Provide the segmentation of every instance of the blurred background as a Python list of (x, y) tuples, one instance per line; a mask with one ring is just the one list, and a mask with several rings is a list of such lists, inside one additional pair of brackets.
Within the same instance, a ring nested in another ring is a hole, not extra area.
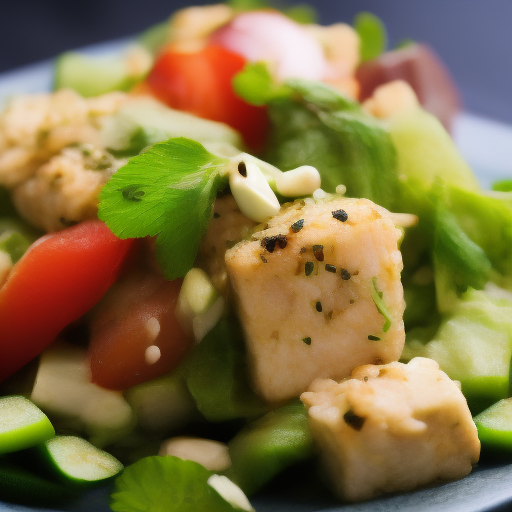
[[(427, 42), (434, 48), (446, 63), (460, 87), (466, 109), (479, 114), (512, 123), (512, 68), (511, 64), (512, 40), (512, 0), (313, 0), (309, 3), (318, 11), (320, 23), (328, 24), (338, 21), (352, 22), (356, 13), (365, 10), (376, 14), (387, 24), (390, 48), (406, 38)], [(52, 57), (63, 51), (114, 39), (133, 36), (150, 26), (167, 18), (174, 10), (192, 3), (182, 0), (87, 0), (83, 2), (64, 0), (0, 0), (0, 72), (9, 70)], [(293, 5), (292, 0), (280, 4)], [(195, 4), (213, 3), (199, 1)]]

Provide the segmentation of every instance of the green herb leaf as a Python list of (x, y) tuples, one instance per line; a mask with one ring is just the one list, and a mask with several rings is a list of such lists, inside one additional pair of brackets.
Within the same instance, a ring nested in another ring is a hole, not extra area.
[(144, 153), (133, 158), (112, 176), (100, 193), (99, 216), (119, 238), (158, 236), (156, 244), (156, 256), (166, 278), (170, 280), (182, 277), (192, 268), (201, 239), (206, 231), (217, 191), (227, 183), (227, 179), (220, 176), (219, 172), (229, 161), (211, 154), (200, 144), (186, 138), (174, 138), (154, 146)]
[(313, 6), (306, 4), (299, 4), (288, 8), (283, 11), (284, 14), (294, 21), (301, 24), (310, 24), (317, 23), (319, 17), (317, 10)]
[(267, 408), (263, 402), (254, 394), (247, 381), (247, 371), (241, 331), (236, 324), (227, 320), (221, 320), (206, 336), (195, 349), (189, 360), (185, 364), (185, 380), (189, 390), (194, 399), (199, 410), (207, 420), (213, 422), (226, 421), (238, 418), (253, 417), (266, 412)]
[(492, 183), (492, 190), (496, 191), (507, 192), (512, 192), (512, 179), (506, 179), (502, 180), (496, 181)]
[(243, 11), (248, 11), (252, 10), (263, 9), (269, 7), (269, 2), (265, 0), (228, 0), (226, 3), (231, 7), (236, 10)]
[(212, 473), (196, 462), (184, 460), (176, 457), (168, 456), (163, 457), (153, 456), (145, 458), (126, 468), (121, 476), (116, 479), (114, 491), (111, 496), (110, 508), (115, 512), (196, 512), (200, 511), (217, 512), (233, 512), (238, 510), (222, 498), (207, 482)]
[(387, 332), (391, 326), (392, 321), (391, 316), (387, 309), (387, 308), (383, 299), (383, 293), (379, 291), (377, 285), (376, 281), (376, 277), (372, 277), (372, 285), (371, 292), (372, 298), (380, 314), (384, 317), (385, 321), (383, 328), (383, 332)]
[(260, 106), (266, 104), (271, 100), (280, 97), (290, 95), (290, 89), (283, 85), (276, 84), (269, 71), (266, 64), (262, 62), (256, 63), (247, 63), (243, 70), (234, 76), (232, 83), (235, 93), (247, 102), (253, 105)]
[(360, 38), (360, 51), (361, 61), (364, 62), (376, 58), (386, 49), (387, 43), (387, 32), (384, 24), (376, 15), (366, 12), (362, 12), (355, 16), (353, 25)]

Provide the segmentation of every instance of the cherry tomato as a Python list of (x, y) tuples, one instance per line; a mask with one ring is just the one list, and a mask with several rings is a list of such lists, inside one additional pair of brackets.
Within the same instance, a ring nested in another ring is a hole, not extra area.
[(91, 335), (88, 354), (93, 382), (109, 389), (124, 390), (168, 372), (175, 368), (193, 345), (193, 338), (182, 329), (175, 315), (175, 311), (182, 280), (166, 281), (159, 273), (136, 272), (119, 281), (109, 292), (99, 305), (91, 323)]
[(267, 129), (267, 116), (265, 107), (250, 106), (233, 92), (232, 82), (233, 76), (244, 68), (246, 61), (241, 55), (216, 45), (210, 45), (199, 51), (192, 53), (185, 53), (170, 49), (160, 55), (148, 77), (146, 83), (156, 96), (171, 107), (189, 112), (203, 118), (226, 123), (240, 132), (247, 143), (255, 150), (262, 149)]
[(83, 315), (97, 303), (116, 279), (133, 245), (133, 240), (119, 240), (101, 221), (92, 220), (42, 237), (33, 244), (12, 270), (7, 281), (0, 290), (0, 382), (17, 371), (46, 348), (63, 328)]

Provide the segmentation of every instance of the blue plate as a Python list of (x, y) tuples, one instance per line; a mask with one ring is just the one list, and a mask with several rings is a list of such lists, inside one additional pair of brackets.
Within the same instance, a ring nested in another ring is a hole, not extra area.
[[(393, 511), (416, 512), (503, 512), (512, 510), (512, 465), (487, 466), (482, 464), (464, 479), (403, 494), (390, 495), (378, 499), (356, 504), (339, 504), (321, 483), (308, 479), (307, 472), (295, 468), (250, 499), (257, 512), (389, 512)], [(501, 123), (465, 112), (455, 122), (454, 136), (456, 143), (484, 186), (488, 187), (493, 179), (512, 177), (512, 127)], [(46, 91), (50, 89), (52, 80), (52, 61), (47, 61), (0, 75), (0, 109), (5, 100), (16, 94)], [(108, 512), (108, 489), (99, 489), (86, 494), (68, 507), (59, 509), (37, 509), (0, 502), (0, 512)], [(92, 46), (84, 50), (91, 54), (105, 54), (118, 52), (127, 41), (117, 41), (112, 43)]]

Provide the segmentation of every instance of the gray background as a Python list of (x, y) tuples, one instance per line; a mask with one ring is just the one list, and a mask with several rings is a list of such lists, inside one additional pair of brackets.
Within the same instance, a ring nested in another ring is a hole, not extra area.
[[(512, 123), (512, 29), (512, 0), (312, 0), (312, 4), (319, 10), (321, 22), (351, 21), (356, 13), (362, 10), (372, 11), (384, 20), (388, 28), (391, 46), (406, 38), (429, 42), (445, 60), (461, 88), (466, 109)], [(185, 1), (163, 0), (0, 0), (0, 72), (54, 56), (62, 51), (94, 43), (132, 35), (169, 16), (172, 11), (189, 3)]]

